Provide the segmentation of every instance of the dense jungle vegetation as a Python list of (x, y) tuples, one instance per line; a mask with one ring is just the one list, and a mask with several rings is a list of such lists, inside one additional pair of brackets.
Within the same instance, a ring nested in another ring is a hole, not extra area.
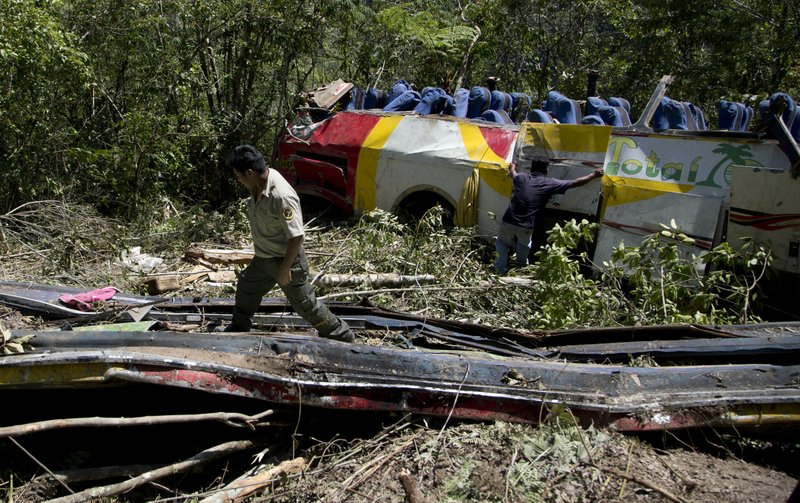
[(738, 0), (680, 2), (647, 0), (539, 1), (496, 0), (428, 1), (277, 0), (269, 2), (250, 0), (0, 0), (0, 213), (30, 201), (54, 198), (87, 204), (110, 216), (132, 219), (162, 207), (165, 198), (182, 207), (220, 208), (237, 196), (229, 178), (219, 170), (221, 158), (232, 146), (246, 141), (273, 152), (279, 134), (301, 92), (341, 77), (360, 86), (387, 88), (397, 79), (449, 88), (481, 84), (488, 75), (500, 76), (504, 90), (527, 92), (537, 101), (551, 88), (572, 96), (585, 97), (587, 70), (598, 70), (600, 94), (625, 96), (640, 110), (662, 73), (676, 77), (669, 94), (713, 111), (717, 100), (725, 98), (754, 103), (778, 89), (796, 95), (800, 87), (800, 62), (796, 41), (800, 36), (800, 6), (796, 1)]

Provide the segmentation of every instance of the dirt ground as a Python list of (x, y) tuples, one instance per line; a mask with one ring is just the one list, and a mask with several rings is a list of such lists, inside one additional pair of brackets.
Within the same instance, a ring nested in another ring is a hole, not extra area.
[(566, 415), (540, 426), (504, 423), (484, 424), (462, 424), (444, 428), (397, 424), (382, 435), (350, 445), (334, 442), (320, 444), (309, 453), (312, 466), (305, 474), (292, 478), (257, 500), (284, 502), (314, 501), (393, 502), (527, 502), (544, 501), (567, 502), (607, 501), (786, 502), (799, 482), (789, 474), (731, 456), (717, 456), (695, 450), (688, 445), (661, 449), (648, 442), (609, 431), (576, 428)]

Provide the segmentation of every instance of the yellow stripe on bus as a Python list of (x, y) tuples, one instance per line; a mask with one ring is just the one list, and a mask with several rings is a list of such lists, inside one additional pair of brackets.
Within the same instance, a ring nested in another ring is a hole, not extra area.
[(494, 190), (504, 196), (511, 197), (511, 185), (507, 170), (509, 164), (491, 149), (481, 131), (479, 126), (469, 124), (459, 123), (459, 127), (466, 151), (470, 159), (476, 162), (479, 169), (479, 177)]
[(378, 163), (381, 151), (389, 138), (404, 116), (381, 117), (363, 142), (359, 155), (356, 173), (354, 207), (357, 212), (367, 212), (376, 208), (376, 177)]
[(657, 181), (605, 175), (603, 178), (603, 193), (605, 206), (611, 206), (628, 204), (654, 198), (665, 193), (688, 193), (695, 187), (693, 185), (670, 182)]
[(569, 124), (524, 123), (523, 127), (525, 132), (524, 145), (535, 145), (550, 151), (563, 152), (606, 153), (612, 128), (608, 126), (593, 126)]

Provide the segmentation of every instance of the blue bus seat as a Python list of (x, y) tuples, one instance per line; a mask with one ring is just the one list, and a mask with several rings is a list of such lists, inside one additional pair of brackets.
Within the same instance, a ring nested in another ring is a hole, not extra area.
[(363, 107), (365, 110), (370, 109), (383, 109), (387, 103), (388, 94), (384, 91), (379, 90), (374, 88), (368, 88), (364, 94)]
[(480, 117), (484, 111), (488, 110), (490, 105), (491, 95), (487, 87), (475, 86), (470, 91), (468, 99), (468, 103), (466, 117), (470, 119)]
[(593, 96), (595, 97), (588, 97), (586, 103), (586, 111), (587, 115), (599, 115), (598, 112), (599, 108), (603, 106), (607, 106), (610, 104), (604, 99), (599, 97)]
[(346, 106), (344, 110), (360, 110), (364, 108), (364, 97), (365, 93), (364, 89), (357, 87), (353, 87), (350, 92), (351, 99)]
[(684, 113), (686, 129), (692, 131), (696, 131), (698, 128), (695, 118), (695, 116), (692, 112), (691, 107), (691, 103), (687, 102), (679, 102), (683, 109)]
[(465, 118), (467, 113), (467, 109), (469, 102), (469, 90), (462, 88), (458, 88), (455, 92), (451, 100), (445, 105), (445, 110), (441, 113), (461, 118)]
[(442, 88), (427, 87), (422, 90), (420, 97), (420, 101), (413, 110), (416, 113), (423, 115), (434, 114), (438, 114), (443, 112), (448, 101), (449, 96)]
[(663, 96), (653, 115), (652, 122), (652, 128), (657, 131), (665, 130), (670, 128), (670, 124), (669, 120), (666, 115), (665, 109), (665, 105), (671, 101), (672, 101), (669, 97)]
[(581, 119), (581, 124), (588, 125), (599, 125), (601, 126), (606, 125), (602, 118), (598, 115), (586, 115)]
[(664, 104), (664, 114), (668, 121), (670, 129), (685, 130), (689, 129), (687, 122), (687, 109), (682, 102), (675, 100), (670, 100)]
[(688, 104), (692, 116), (693, 116), (697, 129), (698, 130), (706, 130), (707, 128), (703, 112), (699, 107), (691, 103)]
[(718, 105), (719, 114), (718, 121), (719, 130), (739, 131), (744, 118), (745, 110), (742, 104), (726, 100), (721, 100)]
[(510, 94), (500, 91), (495, 90), (491, 92), (490, 106), (489, 108), (493, 110), (503, 110), (507, 112), (511, 111), (511, 104), (512, 100)]
[(743, 105), (744, 109), (744, 117), (741, 125), (740, 126), (740, 131), (749, 131), (750, 126), (754, 113), (753, 107)]
[(611, 106), (600, 106), (596, 115), (599, 115), (604, 124), (616, 127), (622, 127), (631, 125), (630, 120), (624, 108)]
[(781, 92), (775, 92), (769, 98), (769, 104), (771, 105), (777, 98), (782, 97), (786, 103), (786, 107), (782, 115), (783, 122), (791, 132), (795, 122), (797, 122), (797, 106), (795, 102), (788, 94)]
[(401, 79), (395, 82), (392, 86), (388, 94), (386, 102), (387, 105), (396, 99), (400, 96), (407, 91), (411, 91), (412, 89), (410, 85), (407, 81)]
[(545, 102), (544, 110), (550, 112), (560, 123), (569, 124), (578, 124), (582, 118), (580, 107), (577, 102), (566, 97), (556, 91), (550, 91)]
[(384, 111), (411, 111), (420, 103), (420, 95), (415, 91), (409, 90), (406, 91), (390, 102), (384, 107)]
[(624, 108), (630, 117), (631, 109), (629, 101), (627, 99), (618, 97), (610, 97), (608, 100), (608, 105), (613, 106), (620, 107)]
[(547, 112), (543, 110), (539, 109), (534, 109), (529, 111), (526, 115), (526, 121), (530, 122), (543, 123), (554, 123), (552, 116)]
[(504, 124), (513, 124), (513, 122), (507, 113), (503, 110), (495, 110), (489, 109), (484, 112), (481, 116), (484, 120), (491, 123)]

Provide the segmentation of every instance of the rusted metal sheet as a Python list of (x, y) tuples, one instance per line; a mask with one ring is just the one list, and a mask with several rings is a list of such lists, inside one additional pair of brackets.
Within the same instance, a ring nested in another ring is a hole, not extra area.
[(775, 336), (729, 339), (704, 339), (641, 341), (601, 344), (590, 344), (563, 346), (553, 349), (552, 355), (572, 361), (589, 361), (615, 363), (624, 363), (638, 357), (649, 357), (653, 362), (674, 361), (691, 361), (697, 364), (707, 364), (713, 362), (734, 363), (738, 362), (757, 363), (779, 363), (800, 361), (800, 335), (792, 336)]
[[(583, 420), (624, 430), (668, 429), (710, 425), (796, 425), (800, 400), (800, 365), (712, 365), (685, 367), (634, 367), (570, 363), (562, 361), (436, 351), (406, 350), (339, 343), (313, 337), (293, 335), (261, 335), (183, 334), (164, 332), (121, 333), (103, 340), (102, 333), (77, 332), (36, 335), (36, 352), (0, 358), (0, 388), (52, 387), (143, 382), (242, 396), (273, 402), (358, 410), (400, 411), (468, 419), (499, 419), (526, 422), (539, 422), (554, 405), (567, 407)], [(754, 418), (759, 412), (767, 418), (763, 423)]]
[[(149, 331), (113, 332), (96, 326), (83, 331), (14, 331), (12, 337), (32, 335), (33, 351), (0, 358), (0, 389), (99, 386), (123, 386), (127, 383), (147, 383), (241, 396), (271, 402), (357, 410), (396, 411), (479, 420), (541, 421), (553, 407), (567, 407), (581, 420), (630, 432), (708, 426), (767, 427), (796, 426), (800, 417), (800, 324), (792, 323), (705, 327), (692, 325), (571, 330), (528, 334), (389, 311), (366, 304), (329, 303), (330, 308), (358, 330), (390, 330), (405, 339), (405, 348), (345, 344), (307, 335), (310, 327), (290, 311), (284, 299), (264, 299), (259, 310), (259, 322), (270, 331), (236, 334)], [(174, 299), (162, 302), (146, 315), (149, 320), (174, 320), (182, 316), (201, 316), (208, 320), (230, 317), (233, 299)], [(47, 304), (69, 288), (12, 284), (12, 306), (21, 288), (29, 299)], [(622, 365), (642, 356), (663, 366), (653, 367)], [(26, 308), (64, 317), (63, 313), (29, 302)], [(147, 305), (161, 299), (120, 296)], [(282, 333), (288, 326), (300, 333)]]

